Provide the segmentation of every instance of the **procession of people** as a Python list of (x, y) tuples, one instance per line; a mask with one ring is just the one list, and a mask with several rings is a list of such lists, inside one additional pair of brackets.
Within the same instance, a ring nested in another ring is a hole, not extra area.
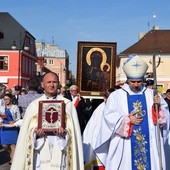
[(22, 87), (15, 87), (15, 95), (11, 90), (3, 89), (0, 102), (0, 145), (10, 153), (10, 169), (14, 170), (111, 170), (169, 170), (170, 167), (168, 159), (170, 155), (170, 139), (169, 130), (170, 126), (169, 99), (169, 89), (166, 90), (166, 98), (159, 93), (155, 93), (154, 87), (150, 88), (150, 80), (145, 86), (145, 76), (148, 66), (138, 55), (130, 55), (128, 59), (124, 64), (122, 68), (127, 78), (123, 86), (118, 88), (110, 88), (106, 90), (103, 98), (103, 102), (91, 113), (89, 105), (83, 97), (79, 93), (78, 85), (73, 85), (67, 90), (62, 87), (62, 93), (58, 91), (59, 85), (59, 78), (57, 74), (53, 72), (48, 72), (43, 75), (40, 82), (35, 76), (27, 82), (28, 90), (23, 89), (24, 93), (21, 95)]

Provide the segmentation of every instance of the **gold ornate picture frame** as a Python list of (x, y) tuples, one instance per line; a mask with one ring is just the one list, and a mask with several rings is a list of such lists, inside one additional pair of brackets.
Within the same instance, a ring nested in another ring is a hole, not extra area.
[(48, 100), (44, 101), (40, 101), (39, 104), (38, 121), (38, 129), (43, 129), (45, 131), (52, 131), (60, 127), (65, 128), (65, 105), (64, 101)]
[(117, 44), (113, 42), (91, 42), (79, 41), (78, 44), (78, 52), (77, 57), (78, 55), (77, 62), (77, 82), (79, 89), (79, 93), (84, 96), (102, 96), (104, 95), (106, 90), (110, 88), (113, 88), (115, 84), (115, 76), (116, 56), (116, 50)]

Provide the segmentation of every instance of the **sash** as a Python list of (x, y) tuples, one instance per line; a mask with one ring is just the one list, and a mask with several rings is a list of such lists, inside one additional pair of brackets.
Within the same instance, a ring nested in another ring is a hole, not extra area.
[(77, 105), (78, 106), (80, 99), (79, 101), (79, 97), (75, 97), (74, 101), (73, 99), (73, 103), (76, 109)]
[(131, 138), (131, 152), (132, 158), (131, 156), (132, 162), (132, 170), (136, 170), (141, 169), (149, 170), (151, 169), (150, 150), (149, 135), (148, 118), (147, 108), (145, 94), (133, 95), (129, 95), (127, 92), (128, 105), (128, 109), (130, 114), (134, 109), (134, 105), (138, 104), (142, 107), (142, 111), (145, 111), (146, 114), (143, 116), (143, 120), (141, 124), (139, 125), (135, 125), (133, 126), (133, 130)]

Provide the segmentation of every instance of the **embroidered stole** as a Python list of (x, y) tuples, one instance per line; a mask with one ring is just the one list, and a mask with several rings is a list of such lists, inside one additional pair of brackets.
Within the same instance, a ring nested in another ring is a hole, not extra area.
[(130, 95), (127, 93), (128, 102), (128, 106), (129, 112), (130, 114), (134, 109), (134, 104), (136, 104), (140, 103), (142, 107), (142, 111), (145, 111), (146, 114), (143, 116), (143, 120), (141, 124), (139, 125), (135, 125), (133, 126), (133, 130), (131, 138), (131, 152), (132, 166), (132, 170), (149, 170), (151, 169), (150, 152), (149, 133), (148, 121), (148, 117), (146, 101), (145, 95), (144, 93), (139, 95)]

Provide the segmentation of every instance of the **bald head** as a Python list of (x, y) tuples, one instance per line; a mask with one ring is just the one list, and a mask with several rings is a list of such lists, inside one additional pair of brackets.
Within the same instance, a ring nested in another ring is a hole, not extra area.
[(47, 73), (43, 76), (41, 85), (44, 89), (44, 93), (45, 93), (47, 97), (51, 97), (56, 95), (57, 94), (57, 90), (59, 83), (58, 79), (58, 75), (53, 72), (49, 72)]
[(42, 83), (44, 80), (44, 78), (50, 74), (53, 74), (58, 80), (59, 82), (59, 78), (57, 74), (53, 72), (46, 72), (42, 77)]

